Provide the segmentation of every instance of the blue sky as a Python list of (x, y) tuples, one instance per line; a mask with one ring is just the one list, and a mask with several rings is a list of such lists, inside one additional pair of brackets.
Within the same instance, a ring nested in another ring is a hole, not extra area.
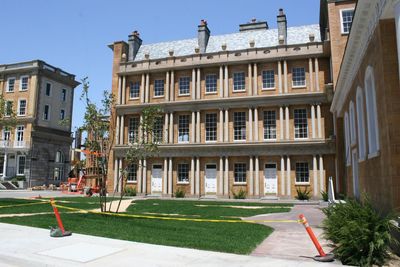
[[(129, 33), (138, 29), (145, 44), (178, 39), (192, 38), (197, 36), (197, 26), (201, 19), (206, 19), (212, 35), (229, 33), (238, 31), (238, 25), (249, 21), (253, 17), (259, 20), (267, 20), (270, 28), (276, 28), (276, 17), (279, 8), (283, 8), (287, 14), (288, 26), (315, 24), (319, 22), (319, 0), (248, 0), (244, 1), (228, 0), (204, 0), (200, 1), (180, 0), (157, 1), (153, 0), (142, 1), (112, 0), (1, 0), (2, 13), (1, 17), (0, 52), (0, 64), (37, 59), (41, 59), (68, 72), (75, 74), (78, 80), (88, 75), (91, 86), (91, 97), (98, 102), (102, 95), (102, 91), (111, 87), (112, 52), (106, 45), (119, 40), (127, 40)], [(84, 110), (79, 98), (82, 87), (78, 87), (75, 92), (73, 127), (81, 125)]]

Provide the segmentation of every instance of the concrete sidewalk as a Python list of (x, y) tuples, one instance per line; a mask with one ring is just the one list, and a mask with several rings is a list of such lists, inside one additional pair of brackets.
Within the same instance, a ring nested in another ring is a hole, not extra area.
[[(322, 263), (278, 259), (270, 257), (260, 257), (231, 254), (155, 245), (77, 234), (62, 238), (50, 238), (49, 230), (8, 224), (0, 223), (0, 266), (147, 266), (226, 266), (249, 266), (253, 267), (278, 266), (320, 266)], [(325, 267), (331, 264), (324, 264)]]
[[(298, 223), (275, 223), (268, 222), (263, 224), (270, 226), (274, 228), (274, 232), (257, 247), (252, 253), (253, 256), (265, 256), (279, 258), (290, 259), (300, 261), (312, 261), (312, 257), (318, 254), (318, 253), (307, 233), (303, 225)], [(300, 214), (304, 214), (325, 252), (329, 253), (331, 249), (327, 240), (323, 239), (321, 225), (322, 221), (325, 217), (321, 210), (322, 206), (318, 205), (295, 205), (290, 212), (284, 213), (274, 213), (263, 215), (258, 215), (253, 217), (245, 218), (243, 219), (254, 220), (298, 220)]]

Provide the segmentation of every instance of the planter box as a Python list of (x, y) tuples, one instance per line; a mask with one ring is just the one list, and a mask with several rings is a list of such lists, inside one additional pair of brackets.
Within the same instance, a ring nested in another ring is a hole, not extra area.
[(25, 181), (18, 181), (18, 187), (19, 189), (23, 189), (27, 188), (27, 182)]

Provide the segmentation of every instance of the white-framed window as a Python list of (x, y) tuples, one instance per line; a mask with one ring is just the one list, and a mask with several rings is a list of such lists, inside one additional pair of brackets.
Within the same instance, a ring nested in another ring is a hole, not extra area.
[(62, 109), (60, 111), (60, 120), (64, 120), (65, 118), (65, 111), (66, 110)]
[(137, 117), (131, 117), (129, 118), (128, 131), (128, 142), (130, 143), (134, 143), (138, 141), (139, 125), (139, 118)]
[(18, 102), (18, 116), (22, 116), (26, 115), (26, 113), (27, 101), (24, 99), (20, 99)]
[(178, 142), (189, 142), (189, 115), (179, 115), (178, 120)]
[(347, 112), (345, 112), (344, 119), (345, 143), (345, 151), (346, 165), (349, 166), (351, 165), (351, 159), (350, 138), (350, 130), (349, 121), (349, 117)]
[(262, 72), (262, 77), (263, 89), (274, 89), (275, 87), (275, 77), (274, 70), (266, 70)]
[(186, 77), (180, 77), (179, 80), (179, 95), (183, 96), (191, 94), (190, 93), (190, 77), (184, 76)]
[(16, 127), (16, 139), (14, 139), (18, 142), (23, 141), (24, 139), (24, 126), (22, 125), (20, 125)]
[(18, 90), (23, 91), (29, 90), (28, 89), (28, 87), (29, 83), (28, 85), (29, 80), (29, 76), (25, 75), (23, 76), (21, 76), (20, 79), (20, 89)]
[[(10, 128), (6, 127), (4, 127), (2, 131), (2, 139), (5, 141), (9, 141), (11, 138), (11, 132)], [(1, 169), (1, 165), (0, 167)]]
[(340, 9), (341, 26), (341, 30), (342, 34), (349, 34), (351, 27), (353, 19), (354, 11), (354, 9), (342, 9), (341, 11)]
[(377, 155), (378, 151), (380, 150), (379, 137), (379, 130), (377, 109), (376, 96), (376, 90), (374, 76), (373, 67), (369, 66), (366, 71), (365, 78), (366, 105), (367, 122), (368, 130), (368, 143), (369, 151), (368, 158), (371, 158)]
[(56, 163), (64, 163), (64, 157), (62, 152), (61, 151), (57, 151), (56, 153), (55, 160)]
[(45, 105), (44, 108), (43, 116), (43, 120), (49, 120), (50, 118), (50, 107), (49, 105)]
[(14, 92), (15, 86), (15, 82), (16, 78), (14, 77), (9, 77), (7, 80), (6, 92)]
[(6, 102), (5, 100), (5, 116), (7, 117), (11, 116), (13, 109), (13, 101), (11, 101), (7, 100)]
[(245, 85), (245, 72), (237, 72), (233, 73), (233, 91), (236, 92), (244, 91), (246, 90)]
[(303, 67), (294, 67), (292, 70), (292, 85), (294, 88), (299, 87), (304, 87), (306, 86), (305, 73), (305, 68)]
[(67, 90), (66, 89), (62, 89), (61, 95), (61, 99), (64, 103), (66, 100), (66, 96)]
[(294, 109), (294, 114), (295, 138), (298, 139), (303, 139), (308, 138), (308, 127), (307, 110), (305, 109)]
[(128, 168), (127, 177), (127, 182), (137, 182), (137, 164), (130, 164)]
[(160, 97), (164, 96), (164, 81), (163, 79), (159, 79), (154, 81), (154, 97)]
[(359, 160), (364, 160), (366, 155), (366, 141), (365, 132), (364, 111), (364, 99), (362, 90), (359, 86), (357, 89), (356, 98), (357, 121), (358, 134), (359, 146), (358, 144), (359, 152)]
[(48, 82), (46, 82), (45, 95), (47, 96), (51, 96), (51, 94), (52, 84)]
[(178, 164), (178, 183), (189, 183), (189, 164), (187, 163), (182, 163)]
[(351, 145), (352, 145), (356, 144), (357, 140), (356, 136), (356, 132), (355, 115), (354, 102), (352, 101), (350, 101), (349, 106), (349, 111), (350, 129), (350, 137)]
[(158, 117), (156, 118), (155, 119), (153, 129), (153, 142), (157, 143), (161, 143), (163, 140), (163, 119), (162, 117)]
[(23, 147), (24, 145), (24, 131), (25, 127), (22, 125), (20, 125), (16, 127), (15, 137), (15, 141), (14, 146), (17, 147)]
[(206, 137), (206, 141), (217, 141), (217, 114), (215, 113), (207, 113), (205, 117), (205, 125)]
[(246, 140), (246, 112), (235, 112), (233, 113), (234, 129), (234, 140), (237, 141), (241, 141)]
[(274, 110), (270, 110), (268, 111), (264, 111), (264, 140), (272, 140), (276, 139), (276, 111)]
[(246, 171), (247, 167), (246, 163), (235, 163), (234, 166), (234, 182), (237, 183), (246, 183)]
[(140, 90), (140, 82), (138, 81), (134, 82), (130, 82), (130, 88), (129, 95), (130, 99), (135, 99), (139, 98)]
[(296, 183), (309, 183), (309, 166), (307, 162), (296, 162)]
[(216, 93), (217, 91), (217, 75), (215, 74), (207, 74), (205, 77), (205, 83), (206, 93)]
[(19, 175), (20, 176), (25, 174), (25, 172), (26, 158), (24, 155), (18, 155), (17, 158), (17, 175)]
[(54, 170), (53, 176), (53, 180), (62, 180), (64, 171), (64, 168), (62, 167), (55, 167)]

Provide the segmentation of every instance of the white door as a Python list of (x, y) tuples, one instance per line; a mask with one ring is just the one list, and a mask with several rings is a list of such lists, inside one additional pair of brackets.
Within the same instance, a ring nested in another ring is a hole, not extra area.
[(162, 165), (160, 164), (154, 164), (152, 168), (151, 186), (151, 190), (152, 194), (157, 193), (161, 193), (162, 191)]
[(353, 183), (353, 187), (354, 197), (358, 199), (359, 199), (360, 195), (359, 186), (359, 182), (358, 163), (358, 158), (357, 151), (355, 148), (352, 152), (352, 165)]
[(205, 177), (205, 193), (208, 194), (216, 194), (216, 182), (217, 168), (216, 164), (206, 164)]
[(264, 190), (265, 194), (277, 194), (277, 172), (276, 163), (267, 163), (266, 165), (265, 163), (264, 176)]

